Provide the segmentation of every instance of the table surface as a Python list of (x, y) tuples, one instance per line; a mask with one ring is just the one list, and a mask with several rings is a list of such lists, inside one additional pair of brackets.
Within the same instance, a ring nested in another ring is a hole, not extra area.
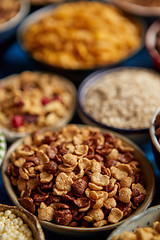
[[(19, 73), (25, 70), (41, 70), (36, 64), (32, 62), (30, 58), (23, 52), (18, 43), (15, 35), (11, 40), (11, 41), (7, 43), (2, 47), (0, 49), (0, 79), (14, 73)], [(160, 176), (160, 172), (158, 169), (154, 159), (151, 143), (149, 137), (143, 142), (138, 145), (144, 152), (150, 161), (153, 167), (155, 173), (156, 181), (156, 189), (155, 196), (151, 205), (155, 205), (160, 204), (159, 196)], [(136, 66), (149, 68), (159, 71), (155, 67), (153, 62), (148, 53), (145, 46), (138, 54), (125, 62), (120, 66)], [(9, 198), (5, 190), (1, 175), (0, 173), (0, 203), (4, 204), (13, 205)], [(59, 239), (62, 240), (72, 239), (76, 239), (78, 237), (71, 237), (58, 235), (43, 228), (45, 234), (46, 240), (52, 239), (55, 240)], [(87, 74), (77, 74), (79, 75), (74, 74), (74, 76), (67, 76), (73, 81), (77, 88), (81, 82)], [(77, 113), (76, 112), (71, 122), (74, 123), (82, 123)], [(146, 23), (148, 27), (152, 22), (156, 20), (156, 18), (145, 18)], [(108, 233), (100, 237), (102, 240), (107, 238)], [(97, 239), (97, 236), (91, 238), (93, 239)], [(61, 72), (65, 77), (66, 73)], [(85, 236), (84, 239), (85, 240)]]

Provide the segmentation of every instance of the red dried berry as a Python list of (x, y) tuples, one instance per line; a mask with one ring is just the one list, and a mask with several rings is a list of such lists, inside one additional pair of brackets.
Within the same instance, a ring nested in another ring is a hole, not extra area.
[(17, 128), (18, 128), (23, 125), (23, 117), (20, 115), (15, 115), (12, 119), (11, 121), (12, 127)]
[(61, 101), (60, 97), (57, 95), (56, 94), (53, 98), (53, 100), (57, 101)]
[(42, 102), (43, 106), (44, 105), (48, 104), (51, 100), (47, 97), (44, 97), (41, 102)]

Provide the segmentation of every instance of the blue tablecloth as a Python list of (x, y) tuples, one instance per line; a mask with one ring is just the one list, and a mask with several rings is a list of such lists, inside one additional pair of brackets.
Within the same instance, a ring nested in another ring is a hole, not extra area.
[[(2, 78), (11, 74), (18, 73), (24, 70), (38, 70), (38, 67), (31, 60), (22, 50), (16, 40), (16, 36), (10, 41), (12, 42), (8, 43), (0, 49), (0, 78)], [(144, 142), (138, 145), (144, 152), (150, 161), (154, 169), (155, 174), (156, 178), (156, 191), (154, 199), (151, 205), (155, 205), (160, 203), (159, 196), (160, 176), (160, 172), (157, 167), (154, 158), (151, 145), (150, 139), (147, 138), (145, 142)], [(122, 64), (122, 65), (129, 66), (138, 66), (155, 69), (155, 68), (154, 64), (147, 51), (145, 47), (136, 55), (129, 60)], [(9, 198), (5, 190), (2, 179), (1, 174), (0, 175), (0, 203), (13, 205)], [(61, 236), (49, 231), (45, 229), (44, 229), (46, 240), (52, 239), (56, 240), (57, 239), (76, 239), (73, 237)], [(77, 112), (71, 122), (74, 123), (81, 123), (81, 120), (79, 118)], [(79, 84), (82, 79), (83, 81), (84, 76), (79, 76), (77, 77), (81, 80), (79, 81), (77, 83), (75, 79), (75, 84), (77, 88)], [(147, 21), (147, 25), (151, 24), (155, 19), (148, 18)], [(106, 239), (107, 235), (107, 232), (105, 236), (101, 236), (101, 240)], [(94, 239), (94, 237), (91, 238)], [(95, 239), (97, 238), (96, 236)]]

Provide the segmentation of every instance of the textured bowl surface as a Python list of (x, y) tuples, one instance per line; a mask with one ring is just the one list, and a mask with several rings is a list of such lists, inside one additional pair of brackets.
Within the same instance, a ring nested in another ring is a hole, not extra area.
[[(146, 190), (147, 192), (145, 200), (143, 202), (129, 218), (132, 216), (137, 214), (141, 212), (148, 207), (151, 203), (153, 199), (155, 191), (155, 178), (153, 170), (151, 164), (144, 154), (137, 145), (136, 146), (133, 142), (119, 134), (115, 133), (114, 134), (115, 136), (121, 139), (124, 144), (124, 145), (133, 147), (135, 150), (134, 156), (140, 162)], [(100, 227), (86, 228), (82, 228), (65, 226), (54, 224), (50, 222), (40, 220), (40, 222), (44, 227), (49, 229), (54, 232), (61, 233), (59, 234), (76, 235), (80, 235), (97, 234), (104, 233), (108, 230), (115, 228), (122, 223), (126, 221), (126, 219), (115, 224), (111, 224), (106, 226)], [(11, 154), (24, 140), (25, 139), (20, 139), (13, 143), (9, 149), (3, 162), (2, 169), (2, 176), (4, 183), (6, 189), (10, 198), (15, 205), (20, 205), (19, 201), (18, 203), (18, 198), (14, 190), (10, 180), (6, 172), (9, 161)], [(100, 130), (103, 132), (109, 132), (109, 131), (102, 129)], [(76, 125), (79, 127), (83, 127), (86, 125)]]
[[(134, 51), (131, 52), (128, 56), (121, 60), (115, 63), (107, 65), (105, 64), (102, 66), (88, 68), (78, 69), (80, 68), (75, 69), (58, 67), (59, 66), (54, 66), (50, 64), (40, 61), (34, 58), (33, 58), (32, 54), (27, 51), (24, 46), (23, 41), (23, 36), (27, 28), (33, 24), (34, 23), (38, 21), (48, 14), (54, 11), (59, 4), (64, 4), (62, 3), (58, 3), (52, 5), (43, 7), (28, 16), (19, 27), (17, 33), (17, 38), (22, 49), (26, 54), (39, 64), (47, 69), (52, 70), (56, 70), (61, 72), (62, 70), (66, 72), (72, 72), (70, 73), (77, 72), (81, 72), (83, 71), (88, 72), (100, 69), (104, 67), (109, 68), (116, 66), (126, 61), (138, 53), (144, 46), (144, 40), (146, 29), (146, 24), (144, 20), (138, 17), (136, 17), (134, 16), (138, 21), (140, 25), (141, 31), (141, 42), (139, 48)], [(133, 18), (133, 15), (131, 15), (132, 16)]]
[(30, 213), (26, 210), (20, 207), (15, 206), (11, 206), (0, 204), (0, 211), (12, 210), (10, 211), (13, 213), (18, 217), (22, 218), (24, 221), (29, 227), (32, 232), (34, 240), (45, 240), (44, 234), (40, 224), (38, 220), (34, 215)]
[(119, 0), (108, 0), (109, 2), (114, 4), (121, 9), (127, 12), (141, 16), (159, 16), (160, 14), (160, 7), (156, 6), (144, 6), (137, 4), (132, 3), (130, 2)]
[(124, 223), (112, 232), (106, 240), (112, 240), (113, 236), (114, 236), (123, 232), (127, 232), (126, 231), (130, 232), (134, 232), (140, 227), (151, 227), (154, 222), (156, 221), (160, 221), (160, 205), (159, 205), (152, 207), (140, 213), (132, 218), (129, 219)]
[(145, 39), (145, 43), (148, 51), (151, 57), (158, 68), (160, 68), (160, 55), (156, 49), (155, 50), (156, 36), (158, 31), (160, 31), (160, 21), (158, 20), (156, 21), (151, 25), (147, 31)]
[(20, 4), (20, 9), (18, 13), (13, 18), (6, 22), (2, 24), (0, 24), (0, 45), (5, 43), (8, 39), (9, 40), (16, 31), (18, 26), (26, 16), (29, 12), (30, 8), (30, 5), (29, 0), (19, 0)]

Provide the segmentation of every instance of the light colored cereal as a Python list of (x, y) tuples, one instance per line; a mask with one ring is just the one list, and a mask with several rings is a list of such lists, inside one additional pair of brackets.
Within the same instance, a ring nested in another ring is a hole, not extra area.
[(102, 175), (102, 174), (98, 172), (94, 172), (91, 176), (91, 182), (101, 186), (107, 186), (109, 183), (109, 177), (105, 175)]
[(53, 179), (53, 175), (46, 172), (41, 172), (40, 175), (40, 182), (43, 183), (48, 183)]
[(87, 216), (89, 216), (95, 221), (99, 221), (104, 219), (104, 214), (102, 210), (100, 209), (92, 209), (88, 211)]
[(117, 204), (115, 199), (112, 197), (107, 199), (104, 201), (104, 207), (107, 209), (111, 209), (115, 207), (116, 207)]
[(33, 240), (33, 236), (31, 231), (28, 225), (29, 224), (24, 223), (24, 222), (22, 218), (17, 216), (13, 213), (12, 214), (12, 210), (7, 210), (3, 212), (0, 212), (0, 217), (1, 215), (0, 222), (0, 235), (1, 239), (6, 240), (10, 239), (11, 240), (15, 240), (19, 239), (24, 240)]
[(119, 209), (115, 207), (116, 208), (112, 208), (110, 214), (109, 212), (108, 221), (111, 223), (116, 223), (120, 221), (123, 217), (123, 211), (122, 211)]
[(67, 3), (57, 7), (54, 11), (43, 17), (38, 21), (34, 23), (26, 29), (23, 38), (24, 47), (30, 52), (35, 59), (51, 65), (69, 69), (83, 69), (107, 65), (111, 64), (123, 59), (139, 48), (141, 41), (141, 30), (140, 23), (134, 18), (130, 18), (115, 7), (111, 5), (98, 2), (77, 2), (75, 3)]
[(132, 183), (132, 178), (130, 177), (125, 177), (121, 179), (120, 183), (121, 187), (130, 187)]
[(110, 126), (118, 128), (129, 129), (149, 128), (152, 117), (154, 113), (157, 109), (159, 107), (160, 97), (159, 93), (160, 89), (160, 76), (156, 73), (149, 70), (129, 68), (106, 74), (89, 89), (83, 103), (84, 110), (96, 120)]
[(78, 155), (83, 156), (87, 155), (88, 151), (88, 145), (76, 145), (75, 149), (75, 153)]
[(120, 180), (123, 178), (128, 176), (128, 173), (123, 171), (122, 171), (116, 167), (113, 166), (110, 168), (111, 172), (112, 175), (115, 179)]
[(130, 199), (132, 195), (132, 193), (131, 189), (127, 187), (124, 187), (120, 189), (119, 192), (119, 200), (124, 203), (129, 203), (130, 201)]
[(67, 154), (63, 155), (63, 164), (68, 167), (75, 167), (77, 164), (77, 156), (72, 154)]
[(67, 192), (71, 190), (71, 186), (73, 182), (73, 180), (67, 175), (65, 173), (61, 172), (62, 173), (59, 173), (56, 179), (56, 183), (55, 181), (56, 186), (58, 189), (63, 191), (67, 191)]
[(47, 206), (46, 204), (42, 202), (40, 205), (40, 207), (38, 209), (38, 218), (42, 220), (51, 221), (53, 220), (54, 210), (51, 206)]

